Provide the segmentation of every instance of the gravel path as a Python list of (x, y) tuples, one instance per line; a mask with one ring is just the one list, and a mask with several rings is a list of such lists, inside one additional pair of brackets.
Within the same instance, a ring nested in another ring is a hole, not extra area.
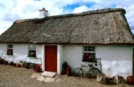
[(22, 68), (12, 66), (10, 65), (0, 65), (0, 87), (134, 87), (134, 86), (130, 85), (124, 84), (119, 83), (118, 85), (104, 85), (97, 82), (96, 81), (95, 79), (90, 79), (85, 77), (81, 78), (75, 77), (72, 76), (68, 77), (65, 75), (56, 76), (55, 79), (57, 79), (53, 82), (48, 82), (50, 83), (38, 81), (36, 79), (32, 79), (31, 76), (34, 72), (35, 73), (32, 69), (28, 69), (21, 67)]

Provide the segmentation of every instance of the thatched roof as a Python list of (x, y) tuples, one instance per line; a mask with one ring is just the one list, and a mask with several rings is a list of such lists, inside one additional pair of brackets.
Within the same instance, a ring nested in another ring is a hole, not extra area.
[(98, 44), (133, 44), (134, 42), (134, 40), (132, 32), (130, 30), (129, 26), (125, 17), (125, 10), (121, 8), (112, 9), (108, 8), (110, 9), (103, 9), (91, 11), (83, 12), (84, 13), (70, 14), (53, 16), (49, 16), (45, 18), (40, 18), (19, 20), (15, 21), (11, 27), (0, 36), (0, 42), (8, 42), (19, 43), (17, 42), (23, 43), (21, 42), (28, 43), (49, 43), (53, 44), (60, 43), (75, 43)]

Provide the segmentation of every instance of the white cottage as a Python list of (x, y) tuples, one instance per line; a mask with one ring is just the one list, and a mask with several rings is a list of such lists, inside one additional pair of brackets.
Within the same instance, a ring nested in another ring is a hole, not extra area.
[[(101, 58), (102, 71), (108, 76), (118, 75), (122, 76), (126, 78), (128, 75), (132, 75), (133, 73), (133, 50), (134, 40), (132, 32), (130, 30), (129, 26), (125, 17), (125, 10), (120, 8), (112, 9), (108, 8), (110, 9), (102, 9), (84, 12), (83, 13), (71, 14), (52, 16), (46, 16), (42, 18), (29, 19), (19, 20), (15, 21), (11, 27), (0, 36), (0, 57), (10, 62), (12, 61), (16, 63), (20, 61), (25, 61), (33, 63), (37, 63), (42, 64), (42, 70), (47, 71), (52, 71), (61, 74), (62, 70), (62, 66), (64, 62), (67, 62), (69, 66), (73, 69), (82, 65), (80, 64), (87, 64), (91, 63), (95, 65), (94, 58)], [(98, 69), (101, 66), (97, 65)]]

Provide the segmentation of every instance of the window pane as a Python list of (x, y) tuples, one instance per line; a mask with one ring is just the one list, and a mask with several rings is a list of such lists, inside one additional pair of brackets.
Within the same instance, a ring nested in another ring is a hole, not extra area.
[(95, 51), (95, 47), (91, 46), (85, 46), (84, 49), (84, 51)]
[(7, 45), (7, 55), (13, 55), (13, 45)]
[(84, 51), (88, 51), (88, 47), (86, 45), (84, 48)]
[(96, 57), (95, 52), (95, 47), (93, 46), (84, 46), (83, 61), (95, 62), (94, 59)]
[(92, 51), (91, 47), (88, 47), (88, 51)]
[(36, 50), (35, 45), (29, 45), (29, 49), (28, 56), (31, 57), (36, 57)]
[(93, 46), (91, 51), (95, 51), (95, 46), (94, 48)]
[(28, 56), (32, 57), (36, 57), (36, 51), (34, 50), (29, 50), (29, 52)]
[(95, 53), (92, 53), (92, 58), (95, 58)]
[(8, 45), (8, 48), (13, 48), (13, 45)]
[(13, 55), (13, 49), (8, 49), (7, 52), (8, 55)]
[(30, 45), (29, 48), (31, 50), (35, 50), (35, 45)]

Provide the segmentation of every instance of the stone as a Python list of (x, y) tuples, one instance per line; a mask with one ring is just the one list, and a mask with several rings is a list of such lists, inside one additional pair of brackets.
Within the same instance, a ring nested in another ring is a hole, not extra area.
[(40, 81), (44, 81), (45, 77), (41, 76), (37, 76), (37, 80)]
[(43, 76), (50, 77), (55, 77), (53, 76), (57, 73), (53, 72), (44, 71), (41, 75)]
[(40, 76), (40, 74), (38, 73), (33, 73), (31, 76), (31, 78), (37, 78), (35, 77)]
[(46, 77), (44, 81), (45, 82), (54, 82), (55, 80), (55, 78), (47, 77)]
[(107, 79), (106, 75), (98, 74), (97, 75), (97, 80), (96, 78), (97, 82), (104, 84), (107, 84)]
[(104, 84), (111, 84), (114, 85), (112, 84), (117, 85), (118, 81), (117, 76), (111, 77), (113, 78), (106, 77), (106, 75), (100, 74), (97, 75), (97, 80), (96, 78), (97, 82)]
[(117, 85), (118, 83), (117, 78), (116, 80), (116, 76), (112, 77), (114, 78), (107, 78), (107, 82), (108, 84), (112, 84)]
[(56, 79), (56, 82), (60, 82), (62, 80), (60, 79)]

